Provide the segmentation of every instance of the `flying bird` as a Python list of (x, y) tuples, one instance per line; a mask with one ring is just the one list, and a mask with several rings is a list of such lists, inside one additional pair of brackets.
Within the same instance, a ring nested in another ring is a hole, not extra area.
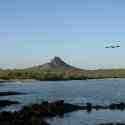
[[(106, 48), (120, 48), (121, 47), (119, 43), (115, 44), (111, 44), (104, 47)], [(117, 41), (115, 42), (119, 42), (121, 41)]]

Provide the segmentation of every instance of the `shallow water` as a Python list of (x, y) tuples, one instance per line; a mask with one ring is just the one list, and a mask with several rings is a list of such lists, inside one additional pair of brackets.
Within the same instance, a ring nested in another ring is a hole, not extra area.
[(93, 111), (90, 113), (88, 113), (84, 111), (79, 111), (71, 113), (66, 114), (62, 117), (57, 117), (46, 120), (52, 125), (98, 125), (100, 123), (112, 122), (114, 123), (116, 122), (125, 123), (125, 112), (121, 111), (112, 111), (106, 110), (108, 111), (102, 110), (98, 111)]
[[(29, 94), (23, 95), (18, 95), (12, 96), (0, 97), (0, 99), (6, 99), (19, 101), (22, 105), (33, 103), (38, 103), (44, 100), (53, 100), (64, 99), (65, 101), (70, 103), (83, 105), (86, 102), (91, 102), (94, 104), (109, 104), (113, 102), (125, 101), (125, 80), (123, 79), (116, 79), (114, 80), (98, 80), (68, 81), (38, 81), (22, 82), (6, 83), (0, 84), (0, 91), (14, 91), (27, 93)], [(85, 124), (86, 125), (92, 125), (101, 122), (110, 121), (125, 121), (125, 112), (123, 111), (106, 111), (103, 110), (99, 111), (94, 111), (90, 113), (86, 113), (85, 111), (80, 111), (66, 114), (64, 117), (60, 118), (56, 117), (52, 119), (49, 119), (49, 122), (53, 125), (77, 125), (75, 124), (81, 125)], [(20, 106), (13, 106), (6, 108), (6, 110), (14, 110), (19, 108)]]

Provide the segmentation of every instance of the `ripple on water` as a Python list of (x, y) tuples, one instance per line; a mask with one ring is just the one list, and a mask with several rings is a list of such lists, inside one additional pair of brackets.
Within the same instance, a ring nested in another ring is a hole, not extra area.
[(96, 125), (100, 123), (111, 122), (121, 122), (121, 123), (123, 122), (124, 124), (125, 120), (125, 112), (123, 111), (117, 111), (101, 110), (99, 111), (93, 111), (90, 113), (88, 113), (84, 111), (79, 111), (71, 113), (69, 113), (65, 115), (62, 117), (57, 117), (49, 119), (47, 119), (48, 122), (52, 124), (50, 125)]

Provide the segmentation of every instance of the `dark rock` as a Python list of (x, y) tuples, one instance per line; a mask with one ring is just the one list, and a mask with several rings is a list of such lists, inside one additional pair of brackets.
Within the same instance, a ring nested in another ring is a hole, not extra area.
[(9, 91), (7, 92), (0, 92), (0, 96), (4, 96), (15, 95), (21, 95), (25, 93), (22, 93), (13, 91)]
[(2, 100), (0, 100), (0, 108), (14, 104), (20, 104), (18, 102), (14, 101)]
[(92, 104), (91, 103), (87, 103), (86, 106), (86, 110), (89, 112), (91, 112), (92, 108)]
[(121, 103), (111, 103), (113, 104), (109, 105), (109, 109), (116, 110), (116, 109), (123, 110), (125, 109), (125, 105), (122, 101)]
[(42, 104), (47, 106), (49, 104), (48, 101), (44, 101), (43, 103), (42, 101)]

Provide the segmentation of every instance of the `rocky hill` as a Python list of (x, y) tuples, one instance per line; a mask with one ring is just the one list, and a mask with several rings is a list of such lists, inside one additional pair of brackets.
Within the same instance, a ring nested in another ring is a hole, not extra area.
[(58, 57), (54, 57), (51, 61), (42, 65), (40, 65), (32, 67), (32, 69), (36, 69), (45, 70), (74, 70), (79, 68), (77, 68), (72, 66), (63, 61), (62, 59)]

